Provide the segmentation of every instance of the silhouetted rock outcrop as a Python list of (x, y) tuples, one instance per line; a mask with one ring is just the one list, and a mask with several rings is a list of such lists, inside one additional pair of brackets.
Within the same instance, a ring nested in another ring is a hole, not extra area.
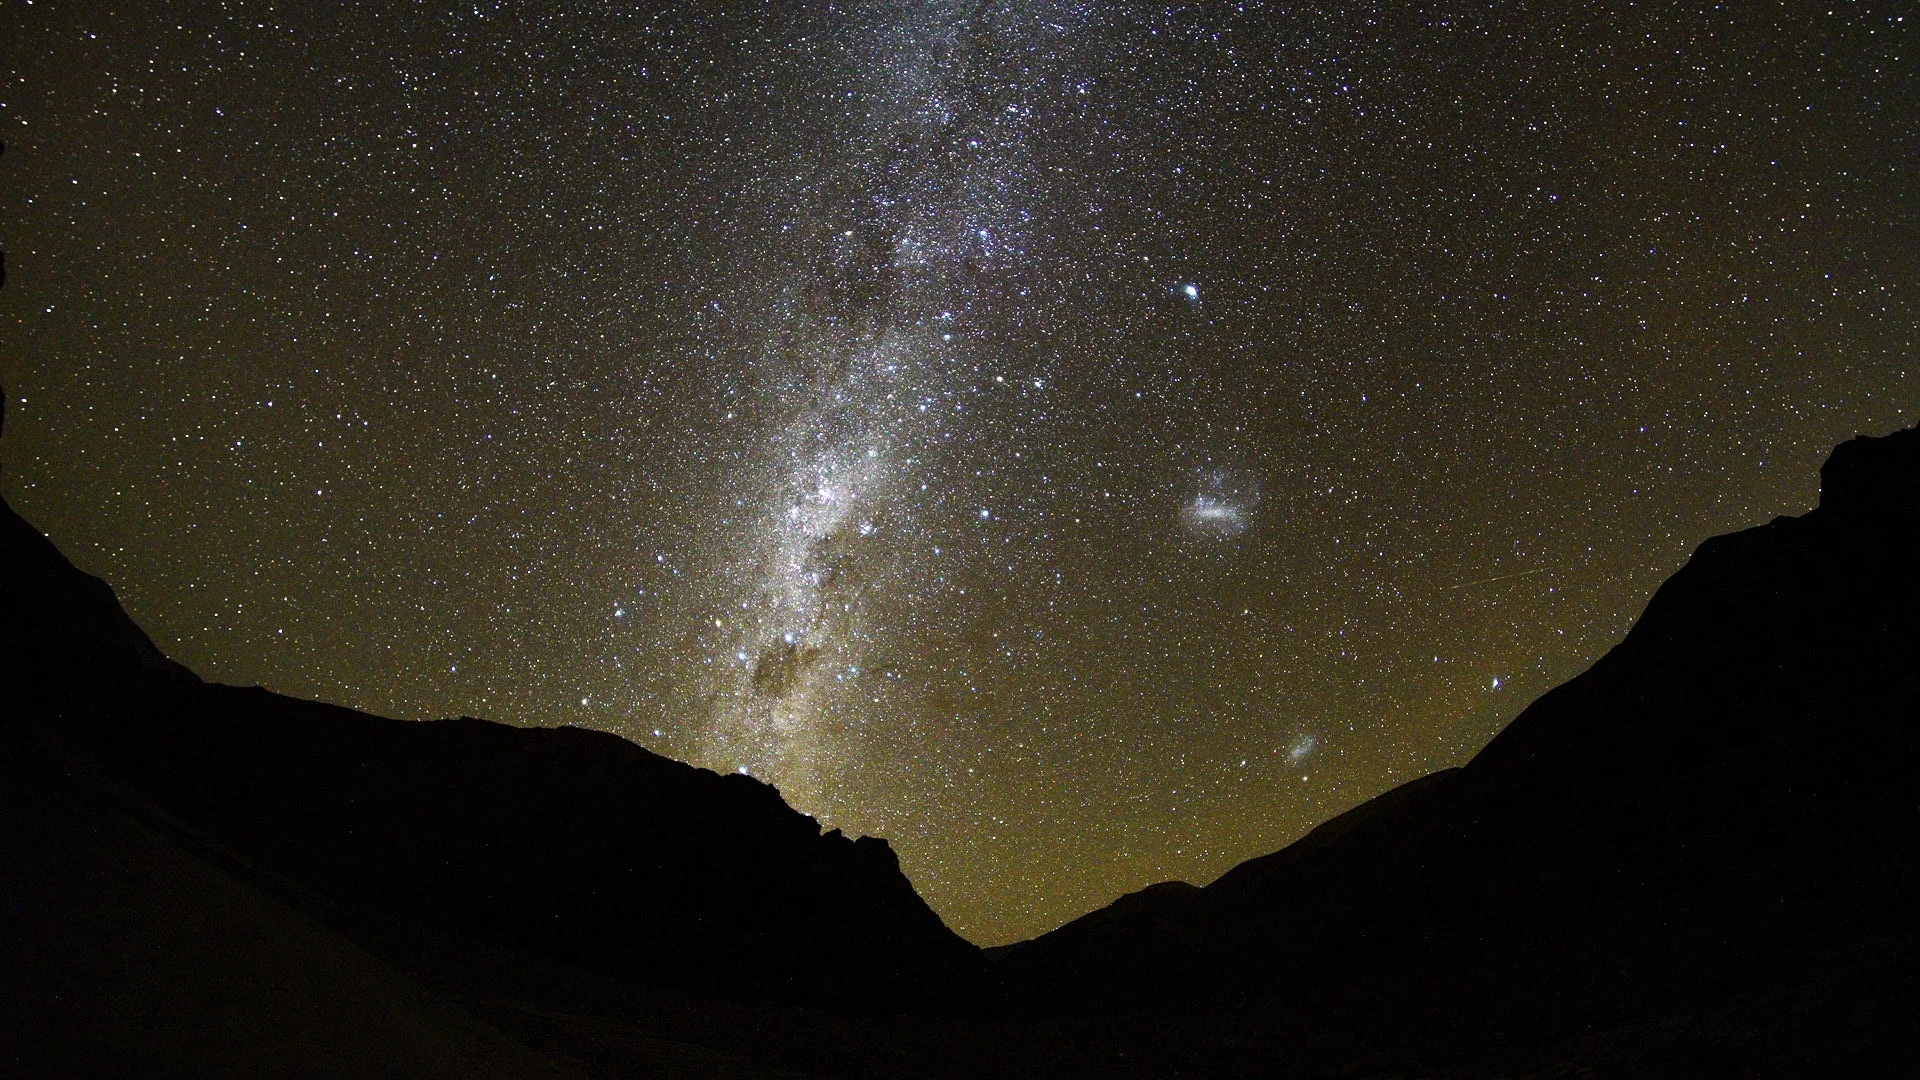
[(890, 1006), (936, 996), (977, 962), (977, 950), (947, 929), (912, 889), (885, 840), (847, 838), (788, 808), (774, 789), (746, 776), (722, 776), (661, 757), (612, 734), (578, 729), (520, 729), (468, 718), (426, 723), (397, 721), (265, 692), (205, 683), (164, 657), (122, 611), (106, 585), (72, 567), (44, 537), (0, 503), (0, 698), (11, 725), (27, 725), (86, 758), (183, 828), (244, 865), (336, 902), (394, 913), (596, 971), (741, 998)]
[(1416, 780), (1330, 821), (1287, 849), (1240, 865), (1204, 889), (1139, 894), (997, 956), (993, 975), (1004, 1009), (1061, 1013), (1167, 1009), (1169, 1002), (1258, 998), (1343, 1005), (1335, 1011), (1356, 1042), (1388, 1046), (1411, 1030), (1446, 1031), (1462, 1055), (1529, 1038), (1558, 1037), (1667, 1010), (1696, 1011), (1732, 991), (1810, 978), (1847, 956), (1913, 940), (1920, 889), (1920, 582), (1920, 429), (1841, 445), (1822, 472), (1822, 503), (1813, 513), (1707, 541), (1659, 591), (1627, 638), (1585, 673), (1538, 699), (1468, 765)]

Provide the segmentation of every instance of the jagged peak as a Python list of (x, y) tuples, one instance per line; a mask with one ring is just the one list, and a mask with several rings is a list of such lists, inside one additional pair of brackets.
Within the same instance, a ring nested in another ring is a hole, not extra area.
[(1862, 435), (1837, 446), (1821, 468), (1821, 509), (1831, 514), (1888, 516), (1901, 519), (1920, 515), (1920, 426), (1877, 437)]

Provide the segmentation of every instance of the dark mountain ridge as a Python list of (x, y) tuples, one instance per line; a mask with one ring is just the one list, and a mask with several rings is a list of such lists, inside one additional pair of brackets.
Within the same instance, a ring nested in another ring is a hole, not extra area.
[[(413, 724), (198, 679), (157, 650), (112, 597), (0, 502), (0, 819), (33, 823), (55, 842), (19, 847), (55, 877), (41, 892), (94, 904), (110, 927), (131, 886), (164, 862), (171, 882), (222, 868), (181, 914), (180, 936), (228, 943), (212, 983), (272, 981), (275, 965), (315, 964), (331, 975), (293, 988), (314, 1011), (361, 992), (352, 965), (375, 962), (245, 892), (289, 897), (416, 977), (375, 979), (388, 1025), (358, 1049), (363, 1072), (389, 1060), (433, 1062), (441, 1039), (466, 1048), (445, 1075), (542, 1075), (584, 1061), (595, 1075), (773, 1075), (763, 1061), (817, 1075), (1024, 1076), (1723, 1075), (1898, 1074), (1920, 1042), (1920, 429), (1841, 445), (1823, 470), (1819, 509), (1705, 543), (1657, 593), (1627, 638), (1583, 674), (1541, 697), (1468, 764), (1402, 785), (1202, 888), (1163, 882), (1029, 942), (983, 953), (952, 935), (913, 893), (884, 842), (825, 833), (758, 781), (689, 768), (603, 732), (508, 728), (468, 718)], [(124, 1060), (152, 1064), (203, 1018), (289, 1025), (277, 1061), (303, 1060), (327, 1048), (302, 1013), (257, 1015), (212, 991), (153, 1018), (155, 993), (135, 1019), (166, 1029)], [(167, 935), (165, 921), (92, 947), (113, 963), (75, 968), (68, 991), (111, 995), (97, 975)], [(147, 841), (132, 862), (97, 839), (154, 823), (191, 855)], [(217, 935), (205, 905), (253, 912)], [(0, 985), (47, 1017), (71, 1006)], [(95, 1056), (87, 1036), (66, 1034), (66, 1063)], [(57, 948), (33, 970), (65, 971)], [(340, 1054), (307, 1075), (343, 1074)]]
[(884, 839), (845, 837), (788, 808), (773, 788), (746, 776), (719, 775), (664, 758), (611, 734), (574, 728), (522, 729), (466, 718), (416, 724), (251, 689), (205, 683), (165, 657), (121, 610), (107, 585), (73, 568), (45, 538), (0, 502), (0, 671), (8, 726), (26, 726), (82, 755), (187, 830), (241, 863), (327, 898), (432, 921), (455, 931), (592, 970), (749, 999), (864, 1005), (909, 1003), (971, 970), (977, 950), (947, 929), (911, 888)]
[[(1363, 1030), (1475, 1030), (1510, 1041), (1519, 1030), (1563, 1034), (1708, 1001), (1733, 988), (1802, 977), (1869, 941), (1912, 941), (1920, 886), (1920, 488), (1920, 429), (1844, 443), (1823, 468), (1821, 506), (1808, 514), (1707, 541), (1656, 594), (1628, 637), (1587, 671), (1537, 700), (1466, 766), (1420, 778), (1329, 821), (1287, 849), (1241, 864), (1204, 889), (1151, 889), (996, 956), (992, 979), (1006, 1009), (1061, 1014), (1163, 1009), (1181, 1001), (1362, 997), (1343, 1018)], [(1396, 997), (1396, 986), (1428, 987), (1435, 999), (1417, 1004)]]

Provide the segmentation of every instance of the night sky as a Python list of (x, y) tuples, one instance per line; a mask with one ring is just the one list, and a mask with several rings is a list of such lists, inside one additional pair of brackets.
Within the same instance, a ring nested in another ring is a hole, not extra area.
[(1664, 5), (965, 3), (75, 3), (9, 0), (0, 10), (0, 233), (10, 276), (0, 301), (6, 496), (83, 567), (106, 578), (163, 649), (206, 676), (414, 719), (454, 715), (610, 729), (669, 756), (764, 778), (825, 824), (890, 837), (916, 887), (957, 930), (985, 944), (1025, 937), (1158, 879), (1206, 880), (1388, 787), (1468, 757), (1533, 698), (1599, 657), (1700, 539), (1810, 508), (1829, 445), (1920, 420), (1920, 12), (1909, 4), (1755, 5), (1686, 12)]

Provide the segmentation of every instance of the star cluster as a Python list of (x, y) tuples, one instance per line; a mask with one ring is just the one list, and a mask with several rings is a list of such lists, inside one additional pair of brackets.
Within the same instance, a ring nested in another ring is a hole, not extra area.
[(1392, 785), (1468, 757), (1532, 698), (1597, 658), (1699, 539), (1812, 505), (1818, 461), (1842, 437), (1914, 423), (1920, 239), (1915, 21), (1899, 4), (1744, 11), (1659, 5), (967, 3), (302, 5), (235, 0), (219, 5), (9, 4), (0, 14), (12, 61), (0, 106), (0, 238), (12, 273), (0, 300), (7, 496), (120, 596), (166, 650), (206, 675), (398, 715), (598, 726), (695, 763), (762, 776), (828, 825), (890, 837), (916, 885), (957, 930), (988, 944), (1030, 935), (1157, 879), (1206, 880)]

